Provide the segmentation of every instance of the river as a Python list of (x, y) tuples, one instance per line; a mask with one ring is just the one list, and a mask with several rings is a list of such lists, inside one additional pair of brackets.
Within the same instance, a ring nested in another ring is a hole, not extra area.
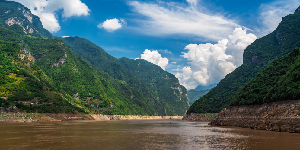
[(245, 149), (262, 150), (273, 149), (275, 150), (286, 149), (290, 150), (295, 149), (300, 149), (300, 134), (256, 130), (234, 127), (210, 127), (207, 122), (190, 122), (178, 120), (124, 120), (122, 121), (92, 121), (48, 122), (26, 123), (4, 123), (0, 124), (0, 149), (20, 149), (24, 150), (47, 149), (92, 149), (131, 150), (146, 149), (153, 150), (170, 149), (174, 150), (199, 149)]

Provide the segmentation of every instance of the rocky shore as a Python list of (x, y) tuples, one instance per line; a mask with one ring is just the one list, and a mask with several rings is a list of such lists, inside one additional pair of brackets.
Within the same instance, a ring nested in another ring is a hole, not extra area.
[(204, 113), (202, 114), (192, 113), (188, 115), (186, 114), (182, 119), (182, 120), (193, 121), (197, 121), (210, 122), (215, 119), (218, 114), (219, 113)]
[(230, 106), (222, 110), (217, 116), (209, 125), (224, 126), (236, 126), (246, 128), (250, 128), (254, 129), (263, 130), (283, 132), (293, 132), (300, 133), (300, 100), (289, 100), (287, 101), (283, 101), (268, 103), (260, 105), (238, 106)]
[(1, 112), (0, 115), (0, 123), (18, 122), (30, 122), (47, 121), (61, 121), (56, 119), (49, 117), (48, 116), (36, 113), (24, 113), (16, 112), (18, 113), (8, 112)]
[(131, 115), (113, 115), (93, 114), (92, 115), (86, 114), (65, 114), (61, 113), (57, 114), (53, 113), (46, 113), (42, 114), (38, 113), (31, 113), (11, 112), (1, 112), (0, 115), (0, 123), (17, 122), (33, 122), (58, 121), (62, 121), (83, 120), (94, 120), (98, 121), (103, 120), (130, 120), (151, 119), (182, 119), (182, 116), (151, 116)]
[(146, 119), (181, 119), (184, 117), (182, 116), (149, 116), (133, 115), (119, 115), (117, 116), (121, 119), (119, 120), (130, 120), (143, 119), (141, 120)]

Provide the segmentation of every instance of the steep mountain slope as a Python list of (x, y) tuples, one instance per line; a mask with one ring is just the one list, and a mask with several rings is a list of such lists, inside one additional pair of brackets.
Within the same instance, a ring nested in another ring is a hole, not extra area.
[[(106, 72), (111, 76), (117, 79), (125, 81), (131, 87), (141, 95), (141, 101), (147, 101), (148, 106), (154, 106), (155, 110), (157, 111), (159, 115), (183, 115), (186, 110), (187, 104), (186, 98), (182, 98), (185, 104), (180, 106), (177, 103), (171, 104), (171, 102), (176, 102), (179, 97), (175, 98), (177, 94), (173, 94), (173, 97), (160, 96), (160, 93), (167, 92), (168, 89), (160, 89), (162, 91), (157, 91), (158, 89), (152, 88), (151, 83), (146, 80), (142, 79), (146, 77), (142, 77), (135, 73), (135, 71), (132, 72), (125, 67), (121, 65), (119, 60), (110, 55), (106, 52), (100, 47), (91, 42), (86, 39), (78, 37), (69, 37), (65, 38), (62, 38), (67, 46), (75, 52), (77, 53), (85, 59), (90, 63), (96, 67), (101, 69)], [(186, 91), (186, 89), (182, 87), (182, 92)], [(155, 66), (158, 67), (158, 66), (151, 64), (151, 67)], [(165, 72), (160, 69), (160, 72)], [(166, 97), (167, 99), (163, 98), (162, 97)], [(168, 88), (172, 87), (170, 85)], [(179, 107), (179, 109), (174, 107)]]
[[(36, 65), (31, 61), (28, 58), (25, 51), (22, 51), (21, 46), (22, 44), (0, 41), (0, 97), (1, 105), (8, 106), (15, 105), (21, 110), (29, 112), (37, 112), (44, 113), (57, 112), (55, 113), (62, 112), (67, 113), (84, 112), (84, 110), (75, 106), (71, 105), (67, 99), (62, 97), (61, 95), (53, 85), (53, 81)], [(23, 105), (23, 103), (29, 103), (31, 106)], [(30, 104), (34, 103), (34, 105)]]
[(241, 105), (260, 104), (278, 101), (289, 100), (298, 100), (300, 97), (300, 47), (298, 47), (290, 53), (284, 56), (274, 60), (271, 64), (258, 74), (244, 86), (238, 90), (237, 94), (233, 98), (230, 105)]
[[(76, 106), (81, 108), (85, 111), (94, 111), (99, 113), (116, 114), (154, 115), (158, 114), (153, 107), (153, 106), (144, 101), (137, 100), (134, 96), (141, 97), (136, 91), (133, 91), (131, 87), (124, 81), (114, 79), (100, 69), (96, 69), (79, 56), (74, 56), (73, 52), (68, 47), (64, 45), (62, 40), (58, 39), (48, 39), (44, 37), (31, 35), (25, 33), (19, 24), (13, 25), (19, 28), (12, 29), (6, 25), (0, 25), (0, 40), (3, 40), (16, 43), (20, 45), (26, 56), (34, 65), (39, 67), (42, 72), (45, 71), (45, 76), (51, 80), (51, 85), (59, 94), (56, 98), (65, 100), (74, 107)], [(19, 93), (10, 93), (10, 94), (2, 96), (12, 100), (17, 101), (22, 98)], [(39, 102), (40, 97), (36, 97), (35, 94), (27, 96), (24, 94), (29, 103), (35, 100)], [(10, 11), (17, 11), (22, 12), (23, 9), (27, 10), (27, 8), (21, 8), (16, 10), (13, 6), (19, 6), (19, 3), (7, 3), (7, 5), (11, 4), (12, 9)], [(1, 94), (9, 92), (10, 89), (4, 88)], [(29, 22), (28, 18), (25, 18), (24, 22)], [(14, 63), (16, 58), (10, 60)], [(28, 86), (26, 81), (23, 86)], [(14, 74), (8, 77), (14, 78)], [(2, 84), (6, 85), (10, 80)], [(34, 107), (39, 106), (36, 103)], [(21, 14), (16, 12), (13, 14)]]
[(194, 90), (189, 90), (187, 94), (189, 99), (189, 103), (192, 104), (197, 100), (209, 92), (210, 89), (206, 89), (208, 90), (202, 90), (198, 91)]
[(11, 30), (15, 31), (20, 34), (25, 34), (35, 36), (42, 36), (48, 38), (53, 38), (53, 36), (48, 30), (44, 29), (42, 23), (39, 18), (31, 13), (29, 9), (25, 7), (21, 4), (16, 2), (0, 0), (0, 23), (2, 23), (7, 28)]
[(188, 114), (191, 113), (220, 112), (219, 111), (228, 106), (232, 98), (236, 93), (239, 88), (243, 86), (254, 77), (257, 73), (261, 71), (270, 64), (273, 60), (282, 56), (288, 53), (295, 47), (300, 46), (300, 26), (299, 22), (300, 18), (300, 13), (297, 8), (295, 13), (287, 16), (283, 18), (276, 30), (269, 34), (257, 40), (246, 48), (244, 52), (243, 59), (243, 65), (239, 67), (231, 73), (226, 76), (217, 86), (209, 91), (209, 93), (202, 97), (193, 104), (188, 111)]
[(136, 75), (141, 79), (147, 83), (148, 87), (150, 87), (152, 91), (156, 92), (159, 98), (166, 101), (170, 107), (169, 109), (173, 109), (176, 115), (177, 114), (183, 115), (187, 110), (189, 106), (186, 89), (181, 85), (179, 83), (178, 79), (172, 74), (165, 71), (160, 67), (145, 60), (141, 59), (136, 59), (136, 60), (125, 58), (121, 58), (120, 57), (119, 62), (122, 66)]

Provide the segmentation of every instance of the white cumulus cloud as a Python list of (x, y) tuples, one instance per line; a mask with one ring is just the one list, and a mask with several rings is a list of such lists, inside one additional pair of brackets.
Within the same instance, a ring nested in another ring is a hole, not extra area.
[(120, 20), (115, 18), (113, 19), (108, 19), (102, 23), (98, 25), (98, 28), (103, 28), (108, 31), (111, 32), (121, 28), (124, 26), (126, 26), (126, 21), (124, 19), (120, 19)]
[(179, 79), (181, 84), (185, 86), (187, 89), (191, 89), (195, 88), (198, 84), (205, 85), (211, 84), (217, 82), (223, 78), (229, 73), (230, 73), (235, 69), (242, 64), (243, 50), (258, 38), (255, 35), (250, 33), (248, 34), (246, 33), (247, 29), (236, 28), (231, 35), (229, 35), (227, 39), (219, 40), (217, 44), (205, 43), (207, 44), (190, 44), (185, 47), (186, 52), (184, 52), (181, 56), (189, 61), (190, 66), (186, 66), (181, 69), (179, 68), (173, 70), (178, 71), (175, 76)]
[(65, 18), (75, 16), (85, 16), (89, 15), (89, 9), (85, 4), (80, 1), (82, 0), (12, 0), (22, 4), (26, 7), (29, 8), (32, 13), (40, 18), (44, 28), (48, 30), (53, 33), (59, 31), (61, 28), (56, 16), (56, 12), (61, 9), (63, 10), (63, 15), (61, 15)]
[(172, 35), (177, 34), (182, 35), (195, 36), (211, 40), (219, 40), (227, 37), (235, 28), (240, 26), (233, 21), (221, 15), (215, 14), (209, 14), (207, 10), (199, 5), (197, 0), (187, 0), (189, 5), (184, 5), (180, 3), (176, 3), (174, 2), (170, 3), (159, 1), (157, 3), (151, 2), (131, 1), (127, 3), (132, 6), (134, 11), (138, 14), (145, 17), (145, 19), (136, 20), (139, 25), (135, 29), (142, 33), (149, 35), (157, 36), (166, 35)]
[(157, 50), (153, 50), (153, 51), (146, 49), (143, 53), (142, 55), (141, 53), (141, 58), (136, 58), (139, 59), (143, 59), (148, 61), (159, 66), (164, 70), (165, 70), (165, 68), (168, 64), (169, 60), (166, 58), (164, 58), (160, 55), (162, 54), (159, 54)]

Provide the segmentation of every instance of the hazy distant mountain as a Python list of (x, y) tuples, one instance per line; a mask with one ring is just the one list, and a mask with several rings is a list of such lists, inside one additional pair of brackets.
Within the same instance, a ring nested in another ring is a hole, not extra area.
[(210, 89), (206, 89), (208, 90), (203, 90), (197, 91), (193, 90), (189, 90), (188, 93), (187, 93), (190, 105), (192, 105), (195, 101), (199, 99), (203, 96), (208, 93)]
[(198, 91), (204, 90), (211, 89), (217, 86), (218, 83), (213, 83), (215, 84), (211, 84), (207, 86), (198, 85), (198, 86), (193, 90)]

